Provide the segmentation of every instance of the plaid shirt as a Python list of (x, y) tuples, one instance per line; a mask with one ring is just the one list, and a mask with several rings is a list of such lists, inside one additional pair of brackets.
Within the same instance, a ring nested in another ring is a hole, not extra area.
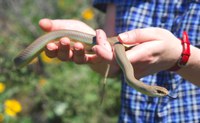
[[(188, 82), (175, 73), (167, 71), (163, 71), (161, 72), (147, 76), (141, 79), (144, 82), (151, 85), (153, 84), (159, 85), (165, 87), (170, 91), (170, 95), (174, 97), (173, 99), (168, 97), (157, 98), (149, 97), (138, 92), (133, 89), (126, 84), (123, 75), (122, 78), (121, 101), (121, 109), (119, 119), (119, 123), (185, 123), (200, 123), (200, 89), (194, 85)], [(184, 30), (188, 32), (189, 38), (192, 45), (199, 47), (200, 45), (200, 0), (134, 0), (94, 0), (94, 6), (102, 11), (106, 11), (106, 4), (110, 3), (114, 3), (116, 6), (116, 32), (119, 33), (123, 32), (137, 28), (152, 27), (159, 27), (164, 28), (172, 32), (176, 37), (182, 37), (182, 33)]]

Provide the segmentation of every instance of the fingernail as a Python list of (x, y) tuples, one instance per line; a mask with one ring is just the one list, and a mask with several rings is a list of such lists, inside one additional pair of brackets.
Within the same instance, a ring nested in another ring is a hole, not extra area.
[(48, 45), (47, 43), (47, 48), (50, 52), (51, 51), (55, 50), (55, 45), (53, 43), (49, 43)]
[(60, 41), (61, 45), (68, 45), (70, 43), (68, 38), (64, 37), (65, 38), (61, 38)]
[(102, 40), (102, 38), (100, 34), (101, 32), (99, 28), (97, 31), (96, 29), (96, 33), (97, 37), (96, 35), (97, 40)]
[(76, 47), (72, 48), (76, 51), (79, 51), (80, 49)]
[(97, 29), (96, 32), (97, 35), (101, 34), (100, 33), (100, 29)]
[(61, 45), (66, 45), (67, 44), (66, 40), (60, 40)]
[(119, 34), (119, 37), (120, 41), (124, 42), (128, 42), (128, 34), (126, 33), (123, 33)]

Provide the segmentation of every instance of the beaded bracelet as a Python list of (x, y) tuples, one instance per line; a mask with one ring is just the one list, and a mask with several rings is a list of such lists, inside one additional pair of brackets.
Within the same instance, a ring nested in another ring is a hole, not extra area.
[(176, 71), (185, 66), (189, 59), (190, 55), (190, 41), (189, 41), (187, 32), (184, 31), (183, 34), (183, 38), (181, 40), (182, 48), (182, 52), (180, 57), (174, 66), (169, 69), (171, 71)]

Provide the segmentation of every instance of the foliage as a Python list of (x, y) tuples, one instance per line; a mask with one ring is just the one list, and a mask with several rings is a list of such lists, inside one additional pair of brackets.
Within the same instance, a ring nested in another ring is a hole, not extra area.
[[(32, 1), (26, 0), (0, 0), (0, 27), (1, 31), (0, 42), (0, 116), (0, 123), (78, 123), (112, 123), (117, 122), (118, 113), (119, 111), (120, 89), (120, 84), (117, 79), (108, 79), (106, 87), (106, 95), (103, 104), (100, 105), (102, 84), (100, 81), (103, 79), (98, 74), (94, 72), (86, 65), (77, 65), (73, 63), (67, 63), (61, 62), (56, 59), (48, 59), (43, 53), (28, 66), (19, 70), (16, 70), (13, 64), (13, 58), (26, 46), (43, 33), (38, 26), (38, 21), (42, 18), (50, 18), (55, 19), (59, 18), (63, 19), (67, 18), (78, 19), (87, 23), (94, 28), (97, 28), (101, 20), (99, 16), (103, 16), (95, 10), (91, 8), (91, 1), (85, 0), (75, 0), (77, 1), (69, 0), (36, 0)], [(8, 113), (8, 109), (10, 109), (15, 112)]]

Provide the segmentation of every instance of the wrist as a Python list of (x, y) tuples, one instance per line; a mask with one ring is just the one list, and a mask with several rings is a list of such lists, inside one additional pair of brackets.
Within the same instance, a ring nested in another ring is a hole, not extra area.
[(188, 61), (188, 62), (185, 67), (182, 68), (176, 71), (176, 73), (180, 75), (185, 79), (190, 80), (188, 81), (192, 82), (197, 85), (200, 86), (199, 80), (200, 66), (200, 49), (197, 48), (193, 46), (190, 46), (191, 50), (191, 55), (189, 60)]
[(188, 36), (186, 32), (183, 32), (183, 38), (179, 40), (181, 40), (182, 50), (182, 52), (180, 57), (175, 64), (176, 65), (174, 65), (169, 69), (167, 70), (172, 71), (177, 71), (182, 68), (186, 66), (187, 62), (189, 61), (190, 55), (190, 42)]
[(180, 67), (182, 68), (175, 71), (175, 72), (179, 74), (179, 73), (183, 73), (181, 72), (187, 70), (187, 69), (192, 67), (193, 63), (194, 59), (195, 60), (194, 56), (195, 57), (193, 53), (193, 51), (195, 47), (192, 46), (192, 45), (190, 46), (191, 54), (188, 61), (187, 60), (187, 64), (186, 64), (182, 67)]

